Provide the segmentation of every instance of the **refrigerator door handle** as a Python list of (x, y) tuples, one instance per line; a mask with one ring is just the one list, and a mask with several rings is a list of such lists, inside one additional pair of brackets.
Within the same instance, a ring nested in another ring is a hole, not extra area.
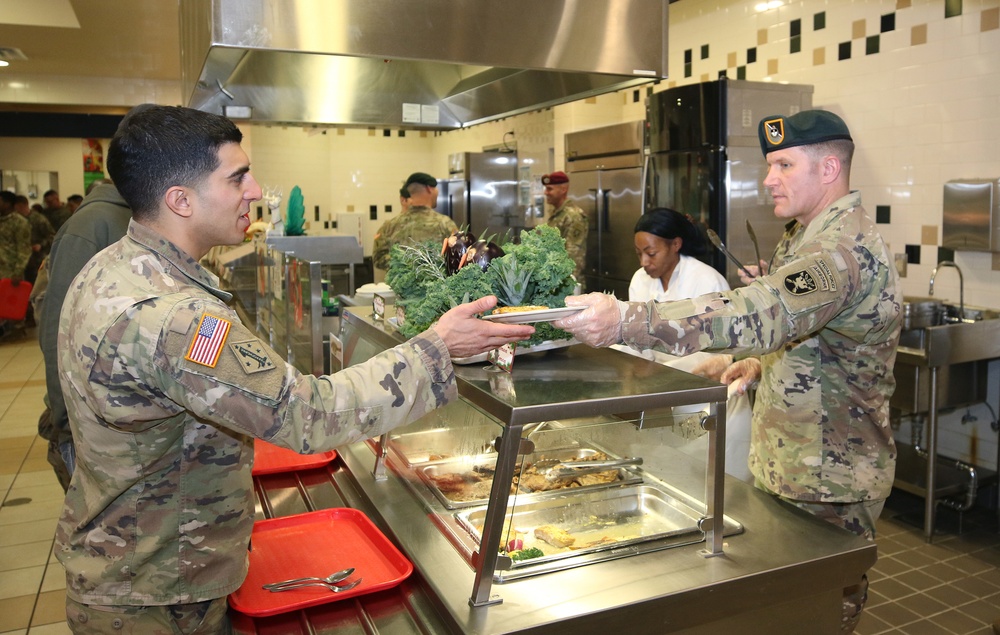
[(641, 179), (642, 187), (640, 195), (640, 214), (644, 214), (648, 209), (650, 187), (649, 178), (651, 174), (651, 170), (650, 169), (652, 157), (649, 153), (644, 156), (641, 174)]

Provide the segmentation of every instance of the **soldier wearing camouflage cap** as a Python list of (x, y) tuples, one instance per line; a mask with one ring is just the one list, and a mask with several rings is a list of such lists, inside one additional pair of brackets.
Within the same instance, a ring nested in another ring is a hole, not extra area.
[(554, 209), (545, 223), (558, 229), (564, 240), (567, 253), (575, 263), (574, 276), (579, 284), (584, 285), (583, 275), (586, 262), (587, 237), (589, 228), (587, 214), (578, 206), (568, 200), (569, 178), (565, 172), (557, 171), (543, 176), (541, 180), (544, 190), (546, 201)]
[[(409, 176), (400, 192), (403, 211), (398, 217), (386, 221), (380, 228), (374, 239), (373, 256), (373, 265), (384, 270), (389, 268), (389, 257), (392, 247), (397, 244), (417, 244), (429, 241), (440, 243), (458, 229), (452, 219), (435, 211), (438, 197), (437, 180), (432, 176), (425, 173), (417, 172)], [(404, 192), (408, 195), (404, 202)]]
[[(763, 183), (775, 201), (775, 215), (789, 222), (768, 266), (748, 266), (754, 276), (745, 288), (669, 303), (628, 304), (600, 294), (567, 298), (566, 305), (585, 305), (590, 308), (553, 324), (598, 347), (621, 342), (638, 349), (654, 348), (675, 354), (727, 350), (742, 359), (724, 371), (716, 369), (723, 382), (741, 381), (741, 389), (760, 378), (753, 414), (749, 465), (758, 486), (781, 500), (872, 540), (876, 521), (892, 486), (896, 455), (889, 419), (889, 399), (896, 385), (892, 374), (900, 332), (902, 293), (893, 261), (873, 222), (862, 207), (860, 194), (849, 189), (849, 172), (855, 144), (843, 119), (827, 111), (811, 110), (788, 116), (765, 117), (759, 124), (759, 140), (769, 168)], [(868, 581), (845, 589), (842, 632), (853, 632), (864, 603)]]
[(304, 376), (239, 321), (216, 277), (198, 263), (213, 245), (242, 243), (249, 221), (250, 204), (263, 196), (240, 144), (243, 135), (229, 119), (192, 109), (156, 106), (134, 111), (123, 120), (110, 145), (107, 167), (133, 214), (125, 237), (93, 258), (76, 277), (63, 305), (58, 336), (60, 378), (78, 458), (57, 530), (55, 554), (67, 571), (67, 620), (73, 633), (229, 632), (226, 597), (240, 586), (247, 572), (247, 549), (254, 518), (254, 497), (251, 476), (255, 437), (301, 453), (316, 453), (379, 434), (413, 420), (458, 396), (450, 357), (467, 357), (531, 335), (532, 327), (495, 328), (474, 315), (495, 305), (493, 297), (456, 307), (424, 333), (363, 363), (327, 377)]

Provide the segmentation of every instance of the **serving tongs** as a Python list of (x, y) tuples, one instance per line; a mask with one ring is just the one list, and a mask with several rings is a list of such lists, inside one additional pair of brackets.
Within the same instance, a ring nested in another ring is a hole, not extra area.
[(621, 467), (642, 465), (643, 461), (642, 457), (632, 457), (619, 459), (571, 461), (565, 461), (558, 459), (541, 459), (532, 465), (536, 472), (550, 479), (571, 478), (582, 475), (602, 472)]
[(722, 253), (739, 269), (749, 278), (755, 278), (746, 268), (726, 247), (716, 232), (711, 229), (707, 229), (706, 232), (713, 245)]

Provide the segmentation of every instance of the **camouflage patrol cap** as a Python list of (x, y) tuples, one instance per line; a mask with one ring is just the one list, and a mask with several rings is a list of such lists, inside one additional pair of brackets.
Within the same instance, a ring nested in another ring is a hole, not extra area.
[(569, 183), (569, 177), (565, 172), (557, 171), (550, 174), (544, 175), (541, 180), (543, 185), (552, 185)]
[(437, 179), (430, 175), (422, 172), (418, 172), (410, 175), (407, 179), (403, 187), (406, 188), (413, 183), (417, 183), (429, 187), (437, 187), (438, 182)]
[(776, 150), (798, 146), (808, 145), (841, 139), (853, 141), (846, 123), (838, 115), (822, 110), (806, 110), (790, 116), (776, 115), (763, 118), (758, 127), (759, 142), (764, 155)]

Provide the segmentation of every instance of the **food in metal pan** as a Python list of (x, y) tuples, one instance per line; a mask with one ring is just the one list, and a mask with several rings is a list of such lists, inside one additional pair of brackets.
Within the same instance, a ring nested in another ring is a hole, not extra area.
[(561, 548), (566, 548), (570, 547), (576, 542), (576, 538), (566, 531), (558, 527), (551, 525), (543, 525), (535, 528), (534, 533), (535, 537), (553, 546)]

